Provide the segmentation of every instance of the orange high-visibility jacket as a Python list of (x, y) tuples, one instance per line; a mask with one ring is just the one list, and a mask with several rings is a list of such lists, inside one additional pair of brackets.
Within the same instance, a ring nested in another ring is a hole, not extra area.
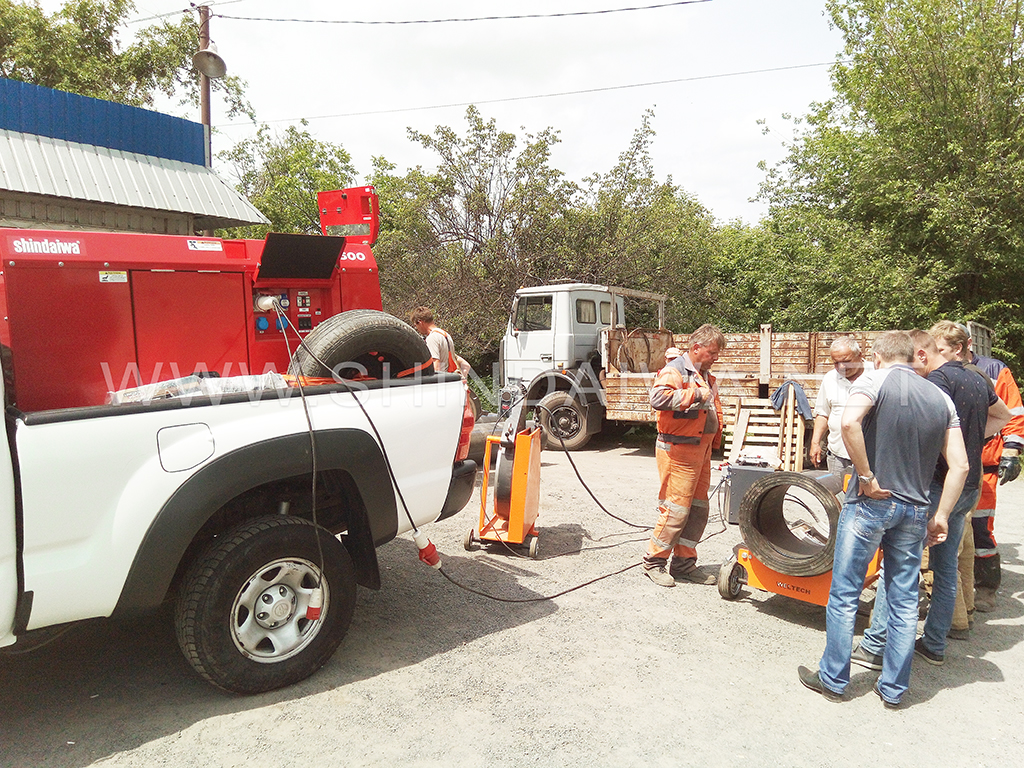
[(651, 407), (657, 411), (659, 438), (669, 443), (698, 444), (703, 436), (708, 413), (702, 404), (696, 402), (696, 390), (704, 383), (711, 388), (718, 420), (718, 430), (714, 436), (713, 447), (717, 448), (721, 445), (723, 428), (723, 413), (717, 390), (715, 377), (709, 373), (703, 377), (697, 372), (688, 368), (685, 357), (678, 357), (659, 371), (650, 393)]

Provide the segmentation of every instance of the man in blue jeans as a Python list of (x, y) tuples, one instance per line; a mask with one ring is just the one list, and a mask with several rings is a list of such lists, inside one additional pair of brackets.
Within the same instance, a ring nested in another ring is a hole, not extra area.
[[(935, 325), (929, 332), (911, 331), (915, 346), (914, 366), (919, 375), (924, 376), (952, 399), (959, 419), (969, 463), (968, 477), (950, 515), (946, 540), (929, 549), (929, 564), (934, 576), (931, 602), (922, 637), (915, 644), (915, 652), (932, 665), (943, 665), (947, 635), (952, 625), (957, 586), (958, 550), (967, 515), (978, 501), (982, 472), (981, 453), (986, 436), (1000, 430), (1010, 419), (1010, 411), (998, 397), (990, 384), (978, 373), (965, 368), (957, 355), (968, 343), (967, 335), (955, 323), (944, 321)], [(879, 585), (872, 621), (852, 659), (855, 664), (871, 669), (882, 669), (882, 655), (886, 645), (888, 616), (884, 579)], [(930, 511), (939, 503), (946, 471), (946, 463), (939, 461), (930, 489)]]
[[(875, 689), (887, 706), (896, 706), (908, 688), (918, 615), (918, 577), (925, 538), (932, 545), (946, 540), (948, 517), (961, 491), (968, 472), (968, 461), (954, 405), (947, 395), (917, 375), (911, 366), (915, 349), (913, 340), (905, 332), (891, 331), (879, 336), (872, 349), (876, 371), (864, 374), (852, 389), (842, 419), (843, 438), (859, 480), (850, 483), (837, 526), (831, 587), (826, 612), (826, 645), (817, 673), (801, 665), (797, 671), (802, 684), (831, 700), (840, 700), (849, 682), (855, 618), (868, 564), (881, 544), (888, 611), (888, 632), (881, 673)], [(928, 492), (939, 454), (945, 457), (949, 467), (935, 514), (929, 521)]]

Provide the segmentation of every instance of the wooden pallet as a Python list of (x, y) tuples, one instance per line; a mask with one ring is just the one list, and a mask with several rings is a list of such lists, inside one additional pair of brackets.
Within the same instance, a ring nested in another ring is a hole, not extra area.
[(730, 463), (736, 463), (744, 451), (761, 451), (774, 454), (782, 461), (782, 470), (802, 472), (806, 423), (796, 410), (794, 389), (790, 388), (786, 404), (781, 411), (776, 411), (769, 399), (751, 398), (733, 398), (729, 404), (723, 403), (727, 408), (724, 444), (725, 455)]

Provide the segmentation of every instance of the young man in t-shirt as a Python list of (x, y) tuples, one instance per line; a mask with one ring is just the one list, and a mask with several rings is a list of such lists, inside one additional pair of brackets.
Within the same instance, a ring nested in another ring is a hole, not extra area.
[[(942, 665), (947, 635), (951, 628), (957, 590), (958, 552), (967, 516), (978, 500), (982, 475), (981, 454), (986, 436), (995, 432), (1009, 421), (1010, 411), (980, 374), (966, 369), (961, 361), (942, 355), (934, 335), (949, 330), (940, 324), (929, 333), (918, 330), (910, 332), (915, 344), (914, 369), (952, 399), (959, 419), (969, 464), (969, 472), (962, 491), (950, 514), (946, 540), (929, 548), (929, 565), (934, 577), (931, 602), (922, 637), (915, 644), (916, 653), (931, 664)], [(887, 611), (884, 578), (879, 585), (872, 621), (858, 649), (854, 651), (853, 662), (870, 669), (882, 669), (882, 654), (886, 644)], [(929, 493), (930, 509), (938, 505), (946, 473), (946, 463), (940, 459), (934, 475)], [(941, 337), (945, 348), (949, 347), (949, 338)]]
[(430, 309), (424, 306), (419, 306), (411, 314), (410, 322), (417, 331), (422, 336), (430, 352), (436, 372), (458, 372), (460, 368), (452, 339), (449, 334), (434, 323), (434, 316)]
[[(868, 564), (881, 544), (889, 618), (881, 674), (874, 690), (888, 707), (896, 706), (909, 685), (911, 661), (914, 652), (918, 607), (918, 581), (923, 545), (945, 542), (950, 514), (967, 477), (969, 465), (956, 411), (949, 397), (916, 374), (911, 366), (915, 349), (913, 339), (904, 332), (890, 331), (877, 338), (872, 349), (876, 371), (864, 374), (853, 387), (842, 419), (842, 434), (857, 477), (851, 480), (836, 530), (832, 580), (826, 612), (826, 646), (817, 671), (798, 667), (800, 683), (832, 700), (840, 700), (849, 682), (855, 619)], [(929, 518), (929, 489), (939, 454), (945, 457), (949, 467), (934, 517)]]

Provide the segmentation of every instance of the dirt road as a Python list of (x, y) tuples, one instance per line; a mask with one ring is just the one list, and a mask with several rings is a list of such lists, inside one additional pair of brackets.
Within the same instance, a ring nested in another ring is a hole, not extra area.
[[(101, 622), (80, 626), (34, 654), (0, 658), (0, 766), (447, 766), (843, 766), (879, 763), (904, 766), (1002, 766), (1018, 764), (1024, 752), (1024, 548), (1024, 478), (1002, 488), (996, 526), (1004, 562), (1004, 580), (996, 613), (980, 614), (970, 642), (951, 641), (944, 667), (916, 663), (905, 709), (886, 711), (871, 690), (876, 674), (856, 668), (847, 700), (835, 705), (799, 686), (797, 664), (816, 665), (824, 644), (824, 608), (749, 589), (738, 602), (724, 601), (715, 588), (687, 584), (668, 589), (654, 586), (636, 567), (552, 600), (526, 603), (497, 602), (465, 592), (418, 562), (412, 541), (401, 539), (379, 550), (384, 587), (379, 593), (361, 590), (354, 623), (335, 658), (313, 678), (283, 691), (247, 698), (224, 695), (193, 676), (177, 649), (167, 615), (127, 625)], [(475, 500), (463, 513), (430, 529), (452, 578), (493, 595), (519, 599), (546, 596), (637, 563), (647, 534), (604, 515), (582, 488), (562, 454), (543, 453), (540, 558), (535, 561), (496, 551), (464, 552), (461, 539), (475, 517)], [(598, 442), (574, 455), (584, 478), (611, 512), (640, 525), (652, 524), (656, 476), (650, 437)], [(716, 520), (714, 503), (701, 561), (714, 567), (728, 557), (740, 533)]]

